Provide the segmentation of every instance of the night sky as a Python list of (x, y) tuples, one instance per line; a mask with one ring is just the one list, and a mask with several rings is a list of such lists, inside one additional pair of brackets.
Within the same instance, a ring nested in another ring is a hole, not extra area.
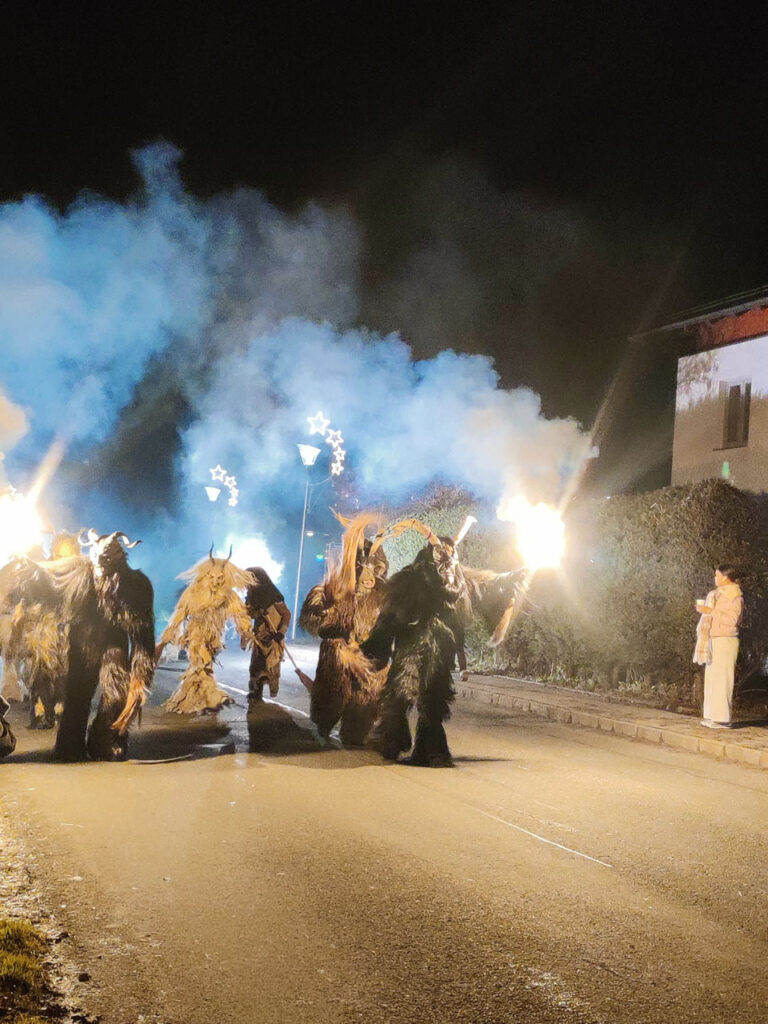
[(624, 356), (627, 337), (693, 305), (768, 282), (768, 151), (764, 6), (657, 2), (539, 3), (357, 3), (5, 4), (0, 45), (1, 200), (39, 191), (63, 209), (83, 189), (122, 199), (138, 184), (128, 151), (162, 137), (184, 150), (182, 173), (188, 190), (203, 197), (244, 185), (263, 190), (273, 204), (291, 211), (310, 201), (350, 208), (362, 226), (364, 244), (360, 325), (379, 331), (399, 330), (420, 357), (448, 347), (493, 355), (505, 386), (528, 384), (541, 394), (547, 414), (572, 415), (588, 425)]

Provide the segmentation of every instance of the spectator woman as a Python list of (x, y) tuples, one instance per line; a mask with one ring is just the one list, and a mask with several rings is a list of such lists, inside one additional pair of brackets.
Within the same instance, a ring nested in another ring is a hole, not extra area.
[(696, 609), (701, 617), (697, 631), (697, 646), (694, 661), (705, 665), (703, 719), (701, 724), (711, 728), (730, 728), (732, 723), (732, 702), (736, 664), (739, 648), (739, 629), (744, 609), (744, 601), (737, 570), (732, 565), (719, 565), (714, 573), (715, 589), (708, 594), (706, 600), (696, 602)]

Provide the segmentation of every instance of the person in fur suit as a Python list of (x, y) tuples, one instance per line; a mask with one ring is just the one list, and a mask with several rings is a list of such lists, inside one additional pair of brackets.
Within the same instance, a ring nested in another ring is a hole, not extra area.
[(310, 716), (321, 737), (326, 738), (340, 719), (340, 740), (345, 747), (362, 746), (375, 718), (377, 700), (384, 681), (384, 673), (371, 671), (370, 663), (361, 654), (359, 645), (366, 640), (384, 603), (387, 585), (388, 561), (380, 548), (371, 556), (372, 542), (364, 537), (365, 529), (377, 519), (365, 513), (351, 521), (341, 520), (346, 526), (339, 565), (331, 567), (322, 583), (312, 588), (305, 598), (299, 623), (304, 630), (321, 639), (316, 675), (310, 686)]
[(15, 666), (29, 695), (30, 709), (30, 729), (48, 729), (54, 726), (63, 709), (67, 662), (68, 626), (61, 618), (58, 607), (45, 602), (47, 588), (38, 567), (44, 570), (46, 565), (81, 553), (77, 535), (62, 532), (55, 535), (51, 543), (50, 557), (32, 558), (20, 560), (10, 569), (9, 578), (16, 581), (16, 588), (4, 596), (5, 610), (10, 611), (8, 631), (4, 637), (3, 648), (9, 664)]
[[(279, 691), (280, 673), (286, 636), (291, 619), (291, 614), (281, 593), (264, 569), (260, 567), (252, 567), (248, 569), (253, 581), (247, 588), (245, 601), (248, 612), (252, 619), (252, 627), (254, 638), (249, 669), (249, 701), (262, 701), (263, 686), (268, 685), (271, 697), (276, 697)], [(240, 645), (245, 648), (245, 639)]]
[(214, 663), (224, 644), (224, 633), (228, 622), (232, 621), (241, 639), (247, 644), (253, 643), (250, 615), (238, 591), (244, 590), (254, 582), (250, 573), (231, 564), (231, 550), (228, 558), (214, 558), (212, 547), (208, 557), (177, 577), (190, 582), (180, 596), (171, 618), (161, 636), (155, 655), (158, 659), (165, 644), (172, 643), (188, 652), (189, 666), (182, 676), (178, 687), (163, 705), (167, 710), (182, 714), (214, 713), (224, 706), (233, 702), (233, 698), (220, 688), (214, 674)]
[[(90, 556), (78, 555), (36, 563), (28, 559), (17, 560), (13, 569), (14, 581), (10, 589), (27, 609), (40, 605), (42, 616), (65, 626), (66, 670), (63, 686), (63, 707), (53, 755), (59, 760), (119, 760), (127, 757), (129, 724), (144, 701), (153, 678), (154, 630), (153, 593), (151, 583), (143, 573), (128, 566), (126, 550), (136, 546), (122, 532), (100, 535), (91, 529), (82, 545), (90, 549)], [(48, 637), (40, 644), (51, 649), (37, 654), (49, 669), (56, 644), (47, 626), (42, 632)], [(96, 714), (89, 727), (91, 704), (98, 685), (101, 693)]]
[[(378, 667), (389, 666), (378, 704), (378, 716), (367, 743), (390, 761), (410, 750), (412, 741), (408, 718), (409, 711), (415, 704), (418, 716), (410, 764), (431, 767), (449, 767), (453, 765), (444, 726), (455, 698), (452, 673), (457, 654), (463, 647), (464, 625), (472, 612), (473, 600), (480, 602), (491, 587), (506, 579), (515, 585), (513, 574), (464, 569), (458, 560), (458, 546), (473, 518), (469, 517), (456, 538), (436, 536), (430, 528), (415, 519), (404, 523), (424, 533), (428, 542), (411, 563), (390, 579), (384, 606), (362, 650)], [(400, 532), (405, 524), (397, 524), (394, 532)]]
[[(63, 621), (68, 623), (67, 670), (64, 691), (64, 706), (57, 734), (55, 756), (60, 760), (81, 760), (85, 752), (94, 760), (124, 760), (128, 753), (128, 730), (133, 719), (145, 701), (154, 677), (154, 598), (152, 585), (144, 573), (128, 565), (127, 552), (138, 544), (119, 531), (101, 535), (89, 529), (87, 544), (89, 555), (64, 558), (46, 565), (45, 570), (54, 580), (55, 589), (62, 599)], [(101, 692), (94, 720), (88, 725), (91, 702), (98, 684)]]
[(0, 760), (13, 752), (16, 746), (16, 738), (6, 720), (6, 716), (10, 708), (9, 703), (0, 695)]

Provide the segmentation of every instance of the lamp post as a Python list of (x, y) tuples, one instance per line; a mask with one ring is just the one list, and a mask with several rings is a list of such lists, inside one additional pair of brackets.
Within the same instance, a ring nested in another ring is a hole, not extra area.
[(298, 609), (303, 552), (309, 489), (309, 469), (315, 462), (322, 449), (310, 445), (297, 444), (301, 460), (307, 471), (306, 476), (305, 493), (302, 519), (295, 596), (291, 632), (291, 639), (295, 641), (298, 613)]

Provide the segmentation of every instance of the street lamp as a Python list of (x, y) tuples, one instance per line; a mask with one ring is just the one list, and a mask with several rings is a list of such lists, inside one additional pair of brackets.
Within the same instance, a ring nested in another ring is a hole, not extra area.
[(298, 609), (303, 552), (309, 489), (309, 470), (314, 464), (321, 450), (315, 446), (303, 444), (297, 444), (301, 460), (307, 471), (306, 476), (305, 492), (300, 541), (295, 597), (292, 621), (291, 639), (295, 641), (298, 613)]

